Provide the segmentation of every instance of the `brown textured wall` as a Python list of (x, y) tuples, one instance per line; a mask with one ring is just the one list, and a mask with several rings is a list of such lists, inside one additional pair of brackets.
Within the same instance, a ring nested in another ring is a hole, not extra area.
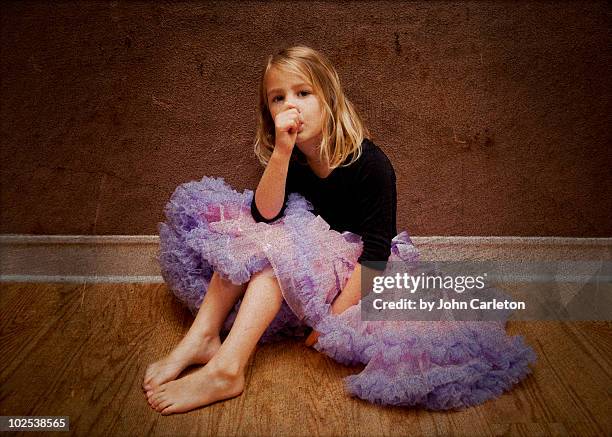
[(376, 141), (392, 160), (398, 177), (398, 228), (414, 235), (508, 235), (612, 237), (612, 194), (610, 142), (610, 9), (606, 2), (377, 2), (212, 2), (176, 4), (116, 1), (67, 3), (23, 2), (1, 4), (1, 233), (64, 234), (155, 234), (157, 222), (163, 220), (163, 207), (178, 184), (206, 176), (221, 176), (237, 189), (255, 188), (262, 170), (252, 153), (258, 73), (266, 54), (286, 45), (306, 44), (326, 52), (337, 67), (347, 93), (364, 116)]

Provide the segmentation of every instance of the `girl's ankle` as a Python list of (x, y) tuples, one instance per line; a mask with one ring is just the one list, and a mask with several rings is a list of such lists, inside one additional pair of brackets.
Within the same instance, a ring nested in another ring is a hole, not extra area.
[(213, 340), (219, 338), (219, 333), (215, 333), (212, 331), (203, 331), (201, 332), (188, 332), (186, 336), (186, 338), (188, 338), (200, 341), (205, 341), (205, 342)]
[(221, 376), (226, 377), (232, 379), (238, 378), (244, 375), (244, 367), (235, 361), (228, 362), (224, 362), (223, 359), (213, 359), (207, 364), (213, 372)]
[(204, 340), (215, 340), (219, 338), (219, 332), (206, 332), (204, 333), (200, 333), (200, 338)]

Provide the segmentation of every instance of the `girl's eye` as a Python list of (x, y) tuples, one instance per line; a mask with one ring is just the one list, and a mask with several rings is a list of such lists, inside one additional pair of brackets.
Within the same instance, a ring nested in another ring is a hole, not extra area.
[[(275, 103), (281, 99), (282, 99), (282, 96), (275, 96), (272, 100), (273, 103)], [(300, 90), (300, 94), (309, 95), (311, 94), (311, 92), (306, 90), (302, 90), (301, 92)]]

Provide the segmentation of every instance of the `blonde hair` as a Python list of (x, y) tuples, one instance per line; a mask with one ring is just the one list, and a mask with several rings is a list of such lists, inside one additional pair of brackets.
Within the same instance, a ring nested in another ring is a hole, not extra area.
[[(275, 124), (270, 112), (267, 101), (267, 91), (265, 87), (265, 77), (269, 70), (274, 67), (280, 70), (297, 74), (304, 77), (310, 84), (323, 109), (322, 132), (322, 141), (320, 147), (320, 159), (324, 162), (328, 159), (330, 168), (342, 167), (350, 165), (360, 157), (362, 152), (361, 144), (364, 138), (370, 135), (361, 118), (350, 101), (345, 96), (337, 73), (330, 61), (320, 52), (305, 46), (295, 46), (282, 50), (274, 55), (270, 55), (262, 72), (259, 87), (259, 101), (257, 111), (257, 129), (254, 150), (256, 155), (261, 163), (266, 166), (273, 152), (275, 136)], [(352, 159), (348, 163), (342, 164), (352, 153)]]

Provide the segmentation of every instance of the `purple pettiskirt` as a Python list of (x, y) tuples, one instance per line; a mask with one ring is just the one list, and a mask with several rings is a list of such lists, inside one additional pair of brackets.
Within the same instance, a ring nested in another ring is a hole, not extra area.
[[(165, 209), (167, 223), (159, 223), (160, 244), (159, 261), (163, 278), (175, 295), (195, 314), (203, 299), (214, 271), (235, 284), (247, 283), (253, 273), (272, 266), (285, 299), (280, 310), (261, 338), (261, 343), (287, 337), (304, 336), (310, 327), (321, 333), (315, 348), (339, 362), (349, 365), (365, 364), (363, 371), (344, 379), (349, 393), (374, 403), (409, 406), (420, 405), (430, 409), (459, 409), (478, 404), (501, 394), (530, 373), (529, 363), (537, 360), (534, 351), (525, 344), (522, 336), (507, 336), (504, 321), (361, 321), (359, 304), (338, 315), (330, 314), (330, 304), (347, 282), (363, 249), (361, 237), (350, 232), (338, 233), (319, 216), (314, 216), (312, 205), (298, 193), (290, 193), (284, 216), (271, 224), (255, 222), (249, 209), (254, 194), (250, 189), (240, 193), (234, 190), (221, 178), (204, 177), (201, 181), (188, 182), (177, 187)], [(393, 238), (389, 261), (415, 262), (420, 255), (404, 230)], [(231, 328), (240, 305), (239, 300), (225, 322), (224, 332)]]

